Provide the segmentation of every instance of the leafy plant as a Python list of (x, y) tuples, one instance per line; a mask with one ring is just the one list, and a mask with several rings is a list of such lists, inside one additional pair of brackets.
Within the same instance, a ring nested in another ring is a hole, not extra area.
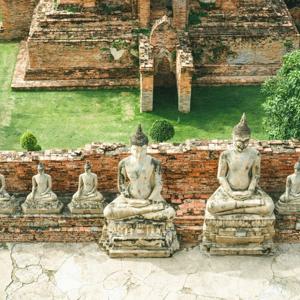
[(151, 31), (149, 28), (136, 28), (132, 30), (133, 34), (138, 34), (136, 35), (141, 34), (148, 36), (150, 35)]
[(156, 120), (152, 125), (150, 129), (150, 135), (153, 140), (157, 142), (162, 142), (166, 141), (170, 139), (175, 135), (175, 131), (173, 126), (169, 121), (165, 120)]
[(283, 64), (276, 76), (266, 81), (263, 86), (262, 90), (267, 99), (263, 105), (266, 117), (262, 120), (266, 130), (270, 138), (281, 139), (300, 138), (300, 51), (299, 50), (286, 54), (283, 59)]
[(37, 138), (29, 131), (27, 131), (23, 133), (20, 139), (20, 143), (22, 148), (27, 150), (28, 151), (39, 151), (41, 150), (41, 146), (37, 144)]
[(189, 25), (197, 25), (201, 23), (200, 17), (200, 13), (195, 10), (190, 10), (189, 15), (188, 21)]

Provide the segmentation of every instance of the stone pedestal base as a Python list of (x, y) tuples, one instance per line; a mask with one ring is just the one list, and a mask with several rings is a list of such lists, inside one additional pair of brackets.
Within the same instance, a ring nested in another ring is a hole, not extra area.
[(25, 201), (22, 205), (22, 209), (24, 214), (33, 214), (31, 215), (38, 214), (59, 214), (62, 210), (63, 209), (63, 205), (61, 202), (57, 201), (55, 201), (52, 205), (44, 206), (46, 207), (38, 206), (34, 203), (30, 203)]
[(5, 215), (10, 214), (14, 214), (18, 208), (18, 202), (15, 201), (15, 199), (12, 199), (8, 201), (0, 201), (0, 214), (4, 214)]
[(153, 221), (135, 218), (130, 220), (108, 221), (108, 224), (104, 227), (100, 243), (103, 248), (107, 251), (110, 257), (170, 257), (175, 251), (179, 249), (179, 245), (175, 229), (173, 222)]
[(300, 214), (300, 200), (296, 201), (282, 202), (280, 200), (276, 203), (275, 210), (276, 210), (278, 214), (285, 215), (298, 214), (296, 213)]
[(102, 203), (98, 204), (98, 203), (86, 205), (79, 205), (73, 202), (72, 201), (69, 205), (68, 203), (68, 208), (69, 208), (71, 213), (74, 214), (80, 214), (99, 215), (103, 216), (103, 205)]
[(275, 221), (275, 215), (263, 217), (258, 215), (240, 215), (212, 216), (206, 209), (203, 231), (203, 246), (208, 252), (214, 255), (264, 255), (272, 253), (273, 245), (273, 237), (275, 233), (274, 227)]

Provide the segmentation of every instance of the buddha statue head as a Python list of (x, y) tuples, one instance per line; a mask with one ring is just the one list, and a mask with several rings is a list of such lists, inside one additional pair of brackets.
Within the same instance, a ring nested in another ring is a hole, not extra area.
[(250, 140), (251, 132), (250, 128), (248, 126), (246, 117), (245, 113), (244, 113), (241, 118), (240, 122), (234, 127), (232, 135), (233, 135), (233, 140), (234, 148), (239, 152), (241, 152), (247, 148)]
[(87, 161), (84, 166), (85, 173), (86, 172), (90, 172), (91, 170), (91, 164)]
[(149, 142), (148, 138), (144, 133), (142, 130), (141, 124), (140, 123), (135, 134), (131, 137), (130, 141), (131, 145), (131, 153), (135, 158), (139, 159), (144, 156), (146, 155), (147, 150), (147, 146)]
[(38, 172), (39, 174), (43, 174), (45, 169), (44, 166), (44, 164), (40, 162), (37, 167)]
[(298, 173), (299, 175), (300, 171), (300, 159), (295, 163), (294, 168), (295, 173)]

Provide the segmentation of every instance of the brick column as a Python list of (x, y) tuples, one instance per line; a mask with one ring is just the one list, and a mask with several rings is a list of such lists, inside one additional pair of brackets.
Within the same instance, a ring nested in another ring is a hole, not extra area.
[(186, 26), (187, 26), (188, 16), (188, 0), (173, 0), (173, 25), (176, 29), (181, 30), (185, 30)]
[(190, 71), (186, 70), (182, 72), (181, 71), (177, 79), (178, 100), (178, 110), (181, 112), (186, 113), (190, 112), (191, 100), (191, 94), (192, 84), (191, 86), (192, 80), (192, 75)]
[(140, 111), (143, 112), (152, 111), (153, 109), (153, 101), (154, 77), (153, 72), (140, 72)]
[(138, 0), (138, 8), (139, 24), (141, 28), (145, 28), (149, 26), (150, 18), (150, 0)]
[(193, 59), (191, 54), (190, 49), (186, 48), (187, 49), (177, 49), (176, 58), (176, 76), (178, 96), (178, 110), (181, 112), (186, 113), (190, 112), (191, 100), (192, 81), (193, 69), (194, 71), (193, 64)]
[(153, 111), (153, 100), (154, 78), (153, 55), (153, 48), (149, 41), (149, 37), (142, 35), (141, 34), (139, 42), (139, 59), (140, 67), (139, 65), (140, 75), (140, 111), (142, 112)]

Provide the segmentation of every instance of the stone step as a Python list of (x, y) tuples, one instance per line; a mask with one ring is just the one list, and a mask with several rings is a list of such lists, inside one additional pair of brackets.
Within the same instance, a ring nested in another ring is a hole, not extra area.
[(171, 253), (169, 249), (146, 250), (145, 249), (141, 250), (125, 249), (111, 249), (107, 252), (111, 258), (116, 258), (133, 257), (152, 258), (166, 257), (170, 257)]

